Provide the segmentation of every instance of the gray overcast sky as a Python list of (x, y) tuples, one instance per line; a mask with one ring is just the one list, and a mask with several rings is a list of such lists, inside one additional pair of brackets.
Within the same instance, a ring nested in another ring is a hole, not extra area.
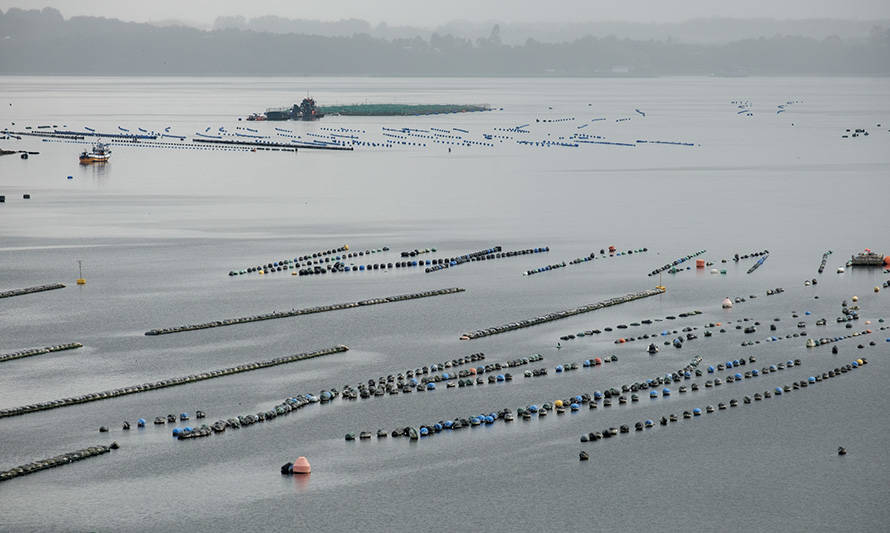
[(729, 17), (742, 18), (763, 17), (783, 19), (823, 18), (868, 19), (890, 18), (890, 0), (549, 0), (449, 0), (443, 1), (413, 0), (144, 0), (0, 0), (0, 10), (15, 7), (34, 9), (50, 6), (59, 9), (64, 16), (89, 15), (136, 21), (158, 20), (171, 18), (209, 24), (219, 15), (242, 15), (248, 17), (275, 15), (292, 18), (331, 20), (357, 18), (376, 23), (383, 21), (393, 25), (433, 26), (455, 19), (478, 21), (497, 20), (508, 22), (610, 21), (615, 20), (645, 22), (673, 22), (702, 17)]

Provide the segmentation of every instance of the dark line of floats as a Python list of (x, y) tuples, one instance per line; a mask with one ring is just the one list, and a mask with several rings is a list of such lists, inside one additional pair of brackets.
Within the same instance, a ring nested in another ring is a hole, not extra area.
[(461, 265), (470, 262), (507, 258), (530, 254), (545, 253), (551, 251), (549, 246), (530, 248), (503, 252), (501, 246), (497, 246), (486, 250), (482, 250), (454, 258), (447, 259), (440, 262), (433, 262), (433, 266), (426, 268), (424, 272), (429, 273), (434, 272)]
[(459, 338), (462, 340), (470, 340), (503, 333), (537, 325), (582, 314), (644, 298), (665, 293), (663, 288), (656, 288), (637, 292), (568, 310), (555, 312), (533, 318), (476, 331), (465, 333)]
[(824, 253), (823, 254), (821, 260), (820, 265), (818, 268), (818, 273), (821, 274), (823, 273), (828, 259), (829, 257), (833, 252), (829, 250)]
[[(297, 256), (292, 259), (287, 258), (270, 261), (264, 265), (259, 265), (238, 270), (233, 270), (229, 272), (229, 276), (235, 276), (253, 272), (262, 273), (271, 273), (301, 266), (301, 263), (306, 265), (317, 264), (330, 261), (330, 255), (342, 253), (344, 258), (362, 256), (382, 252), (389, 251), (389, 247), (385, 246), (381, 248), (350, 252), (348, 243), (337, 248), (309, 253)], [(341, 256), (337, 255), (335, 259), (340, 260)]]
[(318, 313), (342, 310), (359, 307), (397, 302), (449, 294), (453, 294), (466, 291), (465, 289), (454, 287), (400, 295), (369, 299), (353, 302), (296, 309), (289, 311), (278, 311), (261, 315), (249, 316), (204, 323), (149, 330), (145, 332), (145, 336), (153, 336), (221, 327), (267, 320), (285, 318)]
[(213, 139), (193, 138), (191, 142), (228, 146), (241, 146), (259, 149), (280, 148), (291, 149), (295, 151), (298, 149), (312, 149), (342, 151), (353, 151), (353, 146), (326, 144), (296, 143), (279, 143), (263, 141), (242, 141)]
[[(588, 256), (576, 258), (568, 262), (564, 261), (563, 262), (527, 270), (522, 273), (526, 276), (546, 272), (557, 269), (588, 262), (598, 258), (595, 252), (591, 252)], [(647, 252), (649, 248), (642, 248), (634, 250), (628, 250), (625, 252), (615, 252), (614, 247), (610, 247), (609, 256), (605, 256), (606, 250), (601, 248), (599, 258), (612, 257)]]
[(700, 250), (692, 254), (676, 259), (670, 263), (655, 269), (648, 274), (649, 277), (654, 276), (666, 271), (675, 270), (677, 266), (678, 266), (702, 254), (706, 253), (706, 250)]
[(12, 479), (52, 468), (58, 467), (85, 459), (98, 456), (119, 448), (118, 442), (113, 442), (109, 445), (97, 445), (45, 459), (39, 460), (4, 471), (0, 471), (0, 482), (7, 481)]
[(71, 343), (38, 348), (33, 348), (5, 354), (0, 354), (0, 362), (4, 362), (17, 359), (50, 353), (80, 348), (84, 347), (82, 343)]
[(179, 377), (170, 378), (154, 382), (120, 388), (56, 400), (5, 409), (0, 409), (0, 418), (16, 416), (95, 401), (191, 383), (270, 367), (348, 351), (348, 347), (344, 345), (338, 345), (311, 352), (289, 355), (269, 360), (247, 363), (232, 367)]
[(65, 285), (60, 283), (53, 284), (49, 284), (19, 289), (14, 289), (0, 292), (0, 299), (5, 298), (23, 295), (52, 290), (65, 288)]
[[(843, 366), (809, 377), (805, 380), (795, 381), (791, 385), (777, 386), (773, 391), (767, 390), (762, 393), (754, 393), (753, 396), (744, 395), (742, 405), (749, 405), (754, 402), (789, 393), (795, 390), (800, 390), (842, 375), (852, 371), (868, 363), (866, 359), (862, 358), (851, 362)], [(690, 419), (700, 416), (704, 413), (709, 414), (728, 409), (726, 402), (719, 402), (716, 408), (712, 405), (707, 405), (704, 410), (696, 407), (691, 410), (684, 410), (681, 416), (672, 413), (667, 416), (662, 416), (659, 421), (660, 426), (667, 426), (682, 419)], [(610, 427), (600, 432), (591, 432), (581, 435), (580, 441), (583, 443), (596, 441), (631, 432), (629, 425), (622, 425), (618, 427)], [(653, 428), (656, 424), (653, 420), (647, 419), (643, 421), (639, 421), (634, 424), (635, 432)], [(590, 459), (589, 453), (582, 450), (579, 454), (579, 458), (582, 462)], [(728, 401), (729, 408), (739, 407), (739, 401), (734, 398)]]

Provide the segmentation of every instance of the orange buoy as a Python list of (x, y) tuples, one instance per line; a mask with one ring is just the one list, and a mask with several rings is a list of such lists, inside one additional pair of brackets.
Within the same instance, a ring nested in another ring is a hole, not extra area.
[(696, 268), (703, 269), (705, 266), (705, 260), (703, 259), (697, 259), (696, 262)]
[(611, 244), (608, 249), (610, 253), (614, 253), (616, 250), (615, 246), (611, 246)]
[(308, 461), (305, 456), (300, 456), (294, 461), (293, 466), (293, 474), (311, 474), (311, 467)]
[(619, 338), (618, 341), (619, 344), (622, 344), (626, 342), (627, 341), (623, 338)]
[(890, 255), (886, 256), (885, 256), (883, 260), (883, 264), (886, 266), (890, 266)]

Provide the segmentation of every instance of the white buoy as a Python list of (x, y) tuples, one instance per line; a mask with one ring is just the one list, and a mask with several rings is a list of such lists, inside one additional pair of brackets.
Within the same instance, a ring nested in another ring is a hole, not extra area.
[(844, 267), (838, 267), (837, 269), (837, 273), (844, 273), (845, 271)]
[(722, 308), (727, 309), (729, 309), (733, 307), (733, 303), (731, 299), (727, 297), (722, 302)]

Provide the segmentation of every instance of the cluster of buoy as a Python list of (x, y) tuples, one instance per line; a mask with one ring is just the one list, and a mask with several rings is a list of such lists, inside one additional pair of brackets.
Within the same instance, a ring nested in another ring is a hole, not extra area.
[[(771, 289), (767, 289), (766, 294), (767, 296), (772, 295), (780, 294), (784, 292), (784, 288), (778, 287), (777, 288)], [(814, 284), (816, 280), (813, 280)]]
[(380, 248), (349, 252), (348, 244), (335, 249), (316, 252), (295, 257), (271, 261), (267, 263), (230, 271), (228, 276), (236, 276), (250, 273), (267, 274), (316, 265), (322, 265), (333, 262), (389, 251), (389, 247), (385, 246)]
[(842, 138), (850, 138), (850, 137), (854, 138), (862, 136), (867, 136), (869, 135), (868, 131), (863, 128), (855, 128), (851, 133), (851, 129), (847, 128), (846, 133), (842, 135)]
[(436, 248), (426, 248), (422, 249), (416, 249), (408, 251), (404, 251), (400, 252), (400, 256), (404, 258), (410, 257), (414, 257), (418, 255), (437, 252)]
[(0, 472), (0, 482), (6, 481), (26, 475), (76, 462), (88, 458), (98, 456), (119, 448), (118, 442), (113, 442), (109, 445), (98, 445), (63, 454), (53, 457), (36, 461), (7, 470)]
[(15, 289), (4, 291), (0, 291), (0, 298), (5, 298), (23, 295), (40, 292), (58, 289), (65, 288), (65, 285), (60, 283), (53, 284), (49, 284), (19, 289)]
[(469, 340), (508, 332), (523, 328), (535, 326), (548, 322), (562, 319), (620, 304), (664, 293), (664, 288), (653, 288), (578, 307), (572, 309), (550, 313), (529, 319), (466, 333), (460, 336), (460, 340)]
[(280, 470), (282, 475), (307, 475), (311, 473), (311, 467), (306, 457), (300, 456), (293, 462), (289, 462), (283, 465)]
[(156, 329), (145, 332), (146, 336), (153, 336), (227, 326), (276, 319), (340, 310), (373, 305), (383, 304), (463, 292), (463, 288), (446, 288), (414, 293), (344, 303), (283, 311), (278, 311), (261, 315), (249, 316), (204, 323)]
[(678, 258), (671, 262), (655, 269), (648, 274), (649, 277), (654, 276), (666, 271), (676, 270), (676, 267), (681, 265), (694, 258), (706, 253), (706, 250), (701, 250), (691, 254)]
[(0, 354), (0, 362), (49, 353), (81, 348), (84, 346), (80, 343), (69, 343), (66, 344), (51, 346), (40, 348), (33, 348), (5, 354)]
[[(618, 324), (614, 329), (628, 329), (628, 327), (639, 327), (642, 325), (650, 325), (654, 322), (661, 322), (664, 320), (675, 320), (679, 318), (684, 318), (701, 315), (703, 311), (697, 310), (682, 312), (677, 315), (668, 315), (663, 319), (643, 319), (639, 321), (630, 322), (629, 324)], [(575, 334), (570, 334), (559, 337), (561, 341), (566, 341), (588, 336), (598, 335), (604, 332), (612, 332), (614, 327), (607, 327), (600, 329), (592, 329), (579, 332)], [(643, 336), (640, 338), (648, 338), (648, 336)]]
[(476, 252), (455, 258), (452, 258), (436, 263), (435, 260), (433, 266), (425, 268), (425, 272), (430, 273), (456, 266), (469, 262), (490, 260), (494, 259), (509, 258), (523, 255), (550, 252), (549, 246), (531, 248), (509, 251), (501, 251), (501, 247), (498, 246), (487, 251), (482, 251)]
[[(863, 358), (826, 372), (781, 386), (777, 386), (772, 390), (767, 390), (762, 393), (755, 393), (751, 396), (745, 395), (741, 403), (745, 405), (789, 393), (795, 390), (800, 390), (852, 371), (866, 364), (867, 360)], [(659, 419), (660, 426), (667, 426), (682, 419), (686, 420), (700, 416), (704, 413), (710, 414), (730, 408), (737, 408), (740, 404), (739, 400), (734, 398), (726, 402), (719, 402), (716, 407), (712, 405), (708, 405), (703, 409), (697, 407), (690, 410), (685, 410), (679, 415), (672, 413)], [(622, 425), (618, 427), (610, 427), (602, 431), (595, 431), (581, 435), (580, 439), (581, 443), (592, 442), (631, 432), (629, 425)], [(652, 419), (635, 422), (634, 427), (635, 431), (642, 431), (653, 428), (656, 424)], [(582, 461), (589, 460), (589, 453), (581, 451), (578, 458)]]
[(154, 382), (140, 384), (72, 397), (5, 409), (0, 409), (0, 418), (15, 416), (112, 398), (169, 387), (187, 384), (220, 377), (309, 359), (348, 351), (348, 347), (344, 345), (338, 345), (311, 352), (289, 355), (268, 360), (254, 362), (192, 375), (165, 379)]

